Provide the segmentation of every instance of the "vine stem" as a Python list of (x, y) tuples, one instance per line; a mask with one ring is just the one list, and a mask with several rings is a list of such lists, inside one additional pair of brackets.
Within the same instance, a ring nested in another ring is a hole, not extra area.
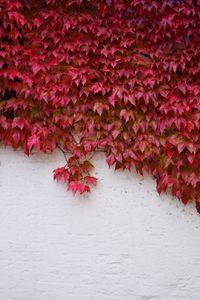
[(64, 151), (58, 144), (57, 148), (62, 152), (66, 162), (68, 162), (66, 154), (68, 153), (72, 153), (69, 151)]
[(106, 153), (106, 150), (100, 149), (95, 149), (92, 154), (89, 158), (89, 160), (93, 158), (96, 153)]
[[(64, 157), (66, 161), (67, 162), (68, 162), (66, 154), (72, 154), (71, 151), (65, 151), (58, 145), (57, 144), (57, 148), (62, 152)], [(89, 160), (93, 158), (96, 153), (106, 153), (106, 150), (100, 149), (95, 149), (90, 157), (88, 158)]]

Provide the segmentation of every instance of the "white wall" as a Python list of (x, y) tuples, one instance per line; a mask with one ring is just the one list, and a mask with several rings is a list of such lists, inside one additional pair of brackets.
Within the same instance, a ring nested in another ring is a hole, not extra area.
[(158, 196), (155, 190), (155, 182), (148, 177), (144, 179), (138, 175), (125, 172), (115, 172), (107, 167), (102, 156), (98, 156), (94, 160), (96, 167), (95, 173), (99, 178), (98, 185), (89, 196), (73, 197), (66, 189), (64, 185), (53, 182), (51, 173), (54, 168), (64, 164), (63, 156), (60, 152), (50, 155), (34, 155), (29, 158), (24, 156), (22, 152), (14, 152), (9, 149), (0, 149), (0, 156), (0, 300), (153, 300), (200, 300), (200, 217), (196, 212), (193, 205), (185, 206), (166, 195)]

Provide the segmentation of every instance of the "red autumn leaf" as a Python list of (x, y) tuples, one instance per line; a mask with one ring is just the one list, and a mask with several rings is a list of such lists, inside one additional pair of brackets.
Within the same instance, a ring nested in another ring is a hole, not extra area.
[(72, 191), (74, 195), (78, 192), (81, 194), (83, 194), (85, 192), (89, 192), (90, 190), (89, 186), (86, 185), (82, 183), (80, 183), (76, 181), (71, 181), (68, 186), (68, 190), (71, 190)]
[(31, 64), (33, 65), (32, 66), (33, 74), (36, 75), (39, 71), (44, 69), (43, 66), (35, 62)]
[(35, 135), (30, 136), (27, 141), (27, 146), (29, 151), (33, 149), (32, 148), (35, 146), (39, 151), (41, 145), (40, 141), (40, 137), (38, 135), (34, 134)]
[(93, 110), (94, 108), (94, 112), (96, 112), (101, 116), (104, 109), (104, 105), (101, 103), (97, 103), (99, 102), (95, 103)]
[(182, 83), (179, 83), (178, 86), (179, 90), (182, 91), (183, 94), (186, 94), (187, 88), (186, 84)]
[(12, 128), (16, 128), (17, 127), (21, 129), (22, 130), (23, 129), (25, 125), (25, 121), (24, 120), (17, 117), (13, 120), (12, 124)]
[(68, 186), (68, 190), (73, 192), (74, 196), (77, 192), (78, 190), (78, 182), (74, 181), (71, 181)]
[(115, 139), (116, 139), (120, 133), (120, 130), (116, 129), (114, 131), (113, 129), (111, 133), (113, 137)]
[(53, 171), (53, 176), (54, 180), (60, 181), (62, 179), (66, 182), (67, 182), (70, 176), (69, 172), (66, 165), (63, 167), (58, 168), (54, 170)]
[(92, 176), (86, 176), (85, 178), (84, 176), (84, 181), (89, 184), (96, 185), (97, 181), (97, 178)]

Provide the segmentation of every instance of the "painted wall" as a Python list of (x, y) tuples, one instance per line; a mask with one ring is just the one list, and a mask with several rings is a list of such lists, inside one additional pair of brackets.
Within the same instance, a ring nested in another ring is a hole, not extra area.
[(94, 160), (96, 167), (94, 173), (99, 177), (99, 183), (90, 195), (79, 197), (73, 197), (62, 184), (56, 184), (52, 179), (52, 170), (56, 167), (64, 165), (64, 160), (62, 154), (58, 152), (52, 155), (34, 155), (29, 158), (24, 156), (21, 152), (14, 152), (9, 149), (0, 149), (0, 156), (0, 267), (0, 300), (147, 300), (151, 299), (160, 300), (200, 300), (200, 218), (192, 205), (185, 207), (167, 195), (158, 196), (155, 190), (155, 182), (150, 178), (124, 172), (115, 172), (107, 167), (102, 156), (98, 155)]

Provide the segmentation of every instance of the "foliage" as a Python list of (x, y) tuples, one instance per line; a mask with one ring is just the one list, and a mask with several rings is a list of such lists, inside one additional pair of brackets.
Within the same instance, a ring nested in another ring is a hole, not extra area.
[(109, 166), (115, 165), (115, 169), (130, 169), (133, 165), (142, 175), (144, 171), (152, 174), (157, 182), (157, 189), (159, 193), (168, 189), (185, 204), (194, 199), (200, 213), (200, 35), (200, 1), (188, 0), (183, 1), (167, 0), (101, 0), (97, 1), (87, 0), (0, 0), (0, 17), (1, 21), (0, 34), (1, 41), (0, 58), (0, 139), (3, 145), (11, 145), (14, 149), (23, 148), (27, 156), (34, 148), (43, 152), (52, 152), (58, 147), (70, 155), (65, 166), (54, 170), (54, 179), (64, 180), (73, 193), (90, 191), (90, 186), (96, 184), (97, 178), (90, 176), (90, 171), (93, 167), (89, 158), (97, 151), (104, 151)]

